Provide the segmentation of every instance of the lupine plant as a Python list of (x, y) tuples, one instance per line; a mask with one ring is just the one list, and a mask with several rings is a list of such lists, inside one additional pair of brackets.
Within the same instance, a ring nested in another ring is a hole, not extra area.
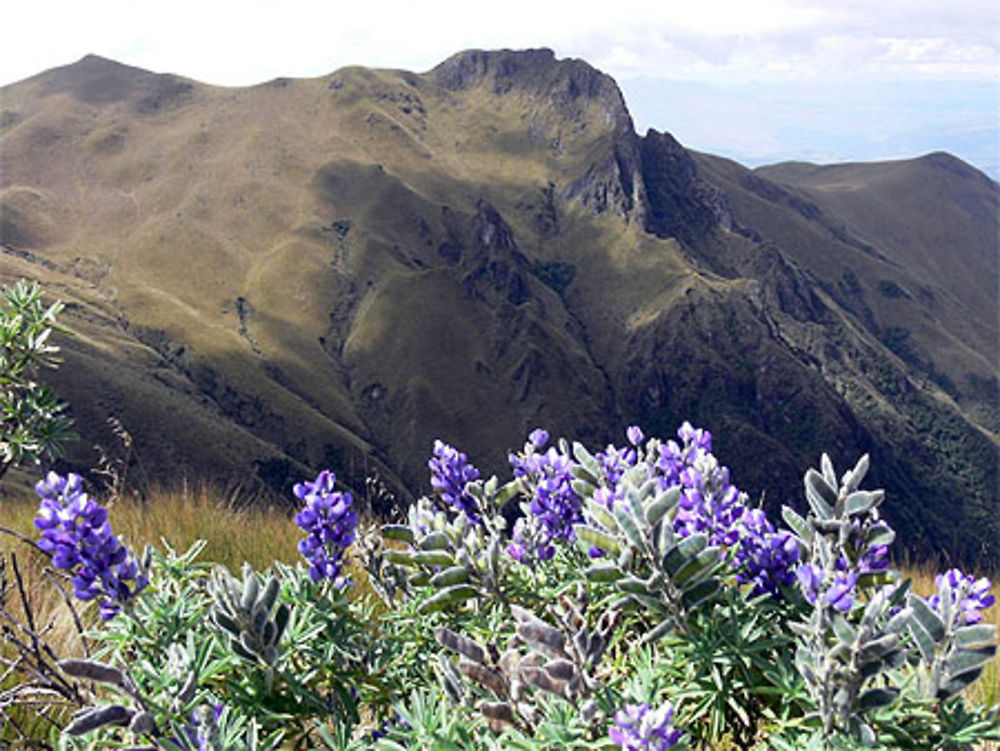
[(67, 405), (58, 399), (53, 390), (36, 381), (38, 369), (58, 367), (58, 347), (52, 343), (51, 336), (56, 329), (56, 319), (65, 306), (60, 302), (43, 304), (41, 287), (37, 284), (21, 280), (12, 286), (0, 288), (0, 478), (13, 464), (39, 464), (43, 458), (59, 456), (63, 443), (76, 437), (71, 429), (72, 421), (66, 414)]
[[(362, 524), (331, 470), (294, 486), (302, 562), (238, 572), (200, 560), (201, 543), (184, 552), (149, 548), (140, 561), (112, 531), (109, 511), (86, 494), (80, 477), (50, 474), (38, 484), (37, 549), (68, 584), (65, 594), (92, 646), (85, 656), (56, 654), (21, 591), (23, 618), (17, 619), (0, 564), (3, 628), (13, 648), (5, 673), (25, 682), (0, 694), (1, 741), (30, 741), (31, 748), (168, 750), (301, 749), (404, 751), (410, 749), (637, 751), (673, 749), (972, 749), (985, 740), (1000, 740), (1000, 707), (971, 707), (961, 695), (996, 654), (995, 629), (982, 616), (995, 603), (988, 580), (953, 569), (938, 576), (936, 594), (918, 598), (890, 563), (894, 532), (881, 515), (882, 492), (862, 490), (868, 458), (838, 479), (827, 456), (805, 476), (805, 512), (783, 508), (784, 529), (734, 485), (729, 470), (712, 455), (712, 434), (685, 422), (672, 439), (647, 438), (636, 425), (626, 431), (624, 445), (595, 450), (534, 429), (520, 451), (510, 454), (510, 478), (483, 477), (466, 453), (437, 440), (428, 463), (430, 494), (413, 503), (401, 524)], [(61, 716), (49, 703), (41, 733), (31, 736), (22, 717), (45, 690), (60, 697)]]

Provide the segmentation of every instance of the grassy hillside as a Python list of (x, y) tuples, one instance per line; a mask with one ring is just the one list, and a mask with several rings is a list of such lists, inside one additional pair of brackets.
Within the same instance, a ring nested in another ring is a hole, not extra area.
[[(686, 418), (715, 430), (741, 487), (774, 503), (799, 498), (800, 470), (827, 449), (841, 467), (868, 450), (898, 505), (889, 509), (914, 548), (999, 560), (997, 511), (996, 316), (996, 291), (982, 281), (997, 277), (994, 226), (997, 186), (958, 161), (938, 155), (900, 165), (780, 166), (753, 171), (708, 155), (692, 155), (667, 134), (636, 135), (615, 81), (584, 63), (534, 51), (461, 52), (425, 74), (350, 67), (316, 79), (281, 79), (245, 89), (217, 88), (92, 57), (4, 88), (0, 138), (0, 282), (34, 277), (67, 303), (64, 367), (49, 377), (71, 405), (84, 439), (71, 449), (68, 466), (84, 472), (117, 443), (106, 420), (116, 418), (133, 437), (130, 478), (153, 485), (211, 479), (278, 494), (313, 469), (329, 465), (354, 489), (376, 472), (404, 502), (424, 488), (426, 456), (435, 437), (460, 445), (487, 471), (497, 471), (537, 425), (597, 445), (617, 438), (628, 423), (665, 436)], [(937, 252), (948, 238), (952, 263)]]

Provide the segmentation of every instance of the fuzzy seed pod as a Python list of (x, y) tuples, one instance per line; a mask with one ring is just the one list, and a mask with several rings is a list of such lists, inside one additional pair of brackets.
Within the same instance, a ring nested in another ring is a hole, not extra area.
[(128, 724), (135, 712), (119, 704), (114, 704), (83, 711), (62, 731), (70, 735), (78, 736), (100, 727), (108, 725), (117, 725), (124, 726)]
[(91, 660), (67, 659), (57, 663), (62, 670), (70, 676), (87, 679), (123, 687), (125, 680), (125, 676), (118, 668), (99, 662)]

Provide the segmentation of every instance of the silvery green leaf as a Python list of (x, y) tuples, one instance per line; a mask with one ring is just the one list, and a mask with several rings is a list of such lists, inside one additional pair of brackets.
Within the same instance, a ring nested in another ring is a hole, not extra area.
[(822, 477), (831, 488), (836, 488), (838, 483), (837, 484), (836, 474), (829, 456), (824, 452), (821, 456), (821, 463)]
[(896, 534), (885, 522), (878, 522), (870, 527), (865, 536), (865, 544), (869, 549), (877, 546), (886, 545), (890, 545), (894, 541)]
[(834, 508), (838, 498), (836, 490), (823, 479), (825, 478), (813, 469), (809, 469), (805, 476), (805, 487), (807, 500), (815, 515), (822, 520), (827, 520), (833, 518)]
[(909, 630), (915, 641), (925, 663), (929, 664), (933, 662), (935, 651), (935, 642), (927, 631), (921, 624), (919, 620), (911, 615), (908, 623)]
[(680, 497), (680, 486), (674, 486), (659, 494), (646, 509), (646, 520), (650, 527), (653, 527), (662, 520), (664, 516), (676, 506)]
[(627, 510), (617, 505), (613, 510), (613, 514), (617, 522), (619, 527), (625, 535), (630, 544), (641, 550), (644, 548), (644, 540), (635, 520)]
[(671, 631), (676, 627), (676, 621), (672, 618), (667, 618), (642, 637), (642, 643), (647, 644), (654, 643)]
[(591, 566), (583, 572), (588, 581), (603, 583), (615, 582), (623, 577), (624, 573), (614, 564), (601, 565)]
[(414, 536), (413, 531), (409, 526), (396, 524), (388, 524), (381, 527), (381, 534), (384, 539), (390, 540), (399, 541), (412, 545), (414, 541)]
[(680, 539), (675, 547), (662, 557), (662, 568), (671, 576), (675, 575), (687, 562), (705, 549), (708, 543), (708, 536), (703, 533), (697, 533)]
[(859, 658), (864, 661), (880, 660), (899, 647), (899, 637), (893, 633), (889, 633), (866, 643), (861, 649), (859, 653)]
[(244, 568), (244, 589), (240, 604), (244, 611), (250, 611), (254, 604), (256, 603), (259, 592), (260, 585), (258, 579), (250, 568)]
[(849, 516), (857, 516), (865, 514), (880, 503), (884, 497), (884, 491), (856, 491), (847, 496), (846, 501), (846, 511)]
[(664, 522), (659, 525), (656, 554), (664, 558), (674, 547), (676, 542), (676, 537), (673, 529), (673, 525), (669, 520)]
[(960, 693), (979, 678), (980, 670), (966, 672), (947, 680), (938, 689), (935, 697), (942, 701)]
[(992, 624), (978, 624), (974, 625), (968, 625), (957, 629), (954, 634), (954, 642), (956, 646), (964, 648), (972, 648), (982, 646), (986, 646), (994, 641), (996, 636), (996, 627)]
[(612, 514), (601, 504), (591, 499), (587, 501), (585, 509), (587, 517), (596, 521), (608, 531), (612, 532), (618, 529), (617, 523)]
[(908, 606), (894, 615), (889, 621), (886, 626), (886, 631), (898, 634), (904, 630), (912, 617), (912, 612)]
[(280, 582), (276, 576), (272, 576), (269, 581), (261, 598), (260, 602), (266, 612), (270, 613), (276, 601), (280, 588)]
[(848, 645), (852, 645), (857, 637), (857, 633), (841, 614), (838, 613), (833, 615), (832, 622), (832, 626), (835, 634), (841, 642)]
[(439, 588), (453, 585), (467, 583), (470, 578), (470, 573), (466, 567), (462, 566), (453, 566), (441, 571), (430, 578), (430, 584), (435, 587)]
[(846, 487), (847, 492), (850, 493), (858, 489), (863, 481), (868, 471), (870, 464), (870, 459), (868, 454), (864, 454), (858, 461), (850, 474), (849, 480)]
[(633, 576), (629, 576), (616, 582), (617, 588), (631, 594), (640, 594), (650, 596), (654, 594), (649, 589), (644, 581)]
[(183, 686), (177, 696), (177, 700), (183, 704), (189, 702), (194, 696), (198, 683), (198, 674), (196, 670), (191, 670)]
[(784, 520), (800, 540), (807, 545), (811, 545), (812, 540), (814, 533), (812, 526), (792, 509), (788, 506), (783, 506), (781, 512)]
[(384, 557), (386, 561), (392, 564), (403, 566), (412, 566), (414, 563), (412, 552), (400, 550), (389, 549), (384, 552)]
[(269, 665), (273, 665), (277, 662), (279, 655), (278, 649), (273, 645), (264, 646), (263, 652), (261, 656), (264, 662)]
[(593, 479), (593, 484), (597, 485), (597, 479), (602, 474), (600, 464), (594, 456), (579, 442), (574, 442), (572, 448), (572, 453), (578, 464), (588, 471)]
[(273, 644), (277, 633), (277, 628), (275, 624), (272, 620), (267, 620), (260, 632), (261, 636), (261, 641), (266, 645)]
[(291, 613), (290, 607), (287, 603), (282, 603), (275, 612), (274, 621), (277, 628), (277, 631), (273, 641), (276, 645), (280, 640), (289, 621)]
[(921, 597), (912, 595), (909, 598), (909, 605), (912, 610), (914, 620), (919, 623), (927, 634), (935, 643), (939, 643), (945, 637), (945, 626), (939, 615), (927, 605), (927, 604)]
[(93, 660), (79, 659), (65, 659), (57, 663), (62, 670), (70, 676), (87, 679), (119, 686), (123, 686), (125, 682), (125, 677), (121, 670), (113, 666)]
[(895, 687), (888, 687), (884, 688), (873, 688), (861, 694), (857, 702), (858, 709), (862, 711), (866, 711), (890, 705), (897, 699), (900, 693), (899, 689)]
[[(579, 497), (584, 498), (591, 496), (597, 484), (584, 479), (575, 479), (570, 483), (573, 490)], [(576, 472), (581, 471), (588, 475), (585, 470), (576, 467), (571, 471)]]
[(445, 533), (439, 531), (437, 532), (432, 532), (420, 540), (418, 544), (420, 551), (437, 551), (448, 550), (452, 547), (452, 543), (450, 539)]
[(118, 704), (114, 704), (88, 710), (75, 717), (71, 723), (64, 728), (63, 732), (74, 736), (78, 736), (103, 726), (112, 725), (126, 726), (130, 721), (134, 711)]
[(230, 647), (236, 655), (251, 662), (255, 662), (257, 659), (253, 651), (247, 649), (240, 640), (236, 639), (230, 640)]
[(957, 651), (947, 658), (944, 665), (945, 680), (951, 680), (967, 672), (976, 671), (977, 676), (982, 669), (996, 655), (997, 645), (990, 645), (971, 649), (964, 649)]
[(704, 549), (697, 553), (694, 558), (687, 561), (671, 578), (675, 585), (686, 591), (692, 589), (714, 573), (721, 561), (719, 547), (712, 546)]
[(261, 607), (255, 607), (252, 614), (251, 621), (251, 630), (256, 634), (260, 634), (264, 626), (268, 619), (267, 614)]
[(590, 544), (603, 550), (610, 555), (617, 556), (621, 551), (621, 547), (618, 541), (609, 535), (591, 526), (582, 524), (574, 525), (574, 530), (578, 538)]
[(420, 613), (428, 613), (443, 609), (449, 606), (461, 603), (478, 596), (478, 591), (475, 587), (464, 584), (459, 584), (441, 590), (420, 604), (417, 609)]
[(504, 505), (517, 494), (518, 490), (516, 482), (511, 481), (500, 488), (494, 497), (494, 502), (497, 507), (501, 507)]
[(428, 573), (421, 571), (417, 571), (407, 576), (407, 582), (412, 586), (423, 586), (429, 584), (430, 576)]
[(441, 550), (426, 550), (414, 552), (412, 555), (413, 562), (420, 565), (429, 566), (452, 566), (455, 562), (452, 554)]
[(682, 596), (682, 600), (688, 609), (693, 610), (704, 602), (714, 597), (720, 589), (719, 581), (713, 578), (703, 582), (689, 591), (685, 592)]
[(486, 482), (483, 486), (482, 494), (480, 496), (484, 494), (488, 497), (492, 497), (495, 495), (498, 485), (498, 478), (493, 474)]

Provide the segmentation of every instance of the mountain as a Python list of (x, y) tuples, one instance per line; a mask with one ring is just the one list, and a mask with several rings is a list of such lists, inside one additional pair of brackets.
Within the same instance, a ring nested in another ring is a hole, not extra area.
[(622, 440), (624, 427), (637, 422), (648, 435), (671, 436), (684, 418), (709, 429), (737, 484), (768, 505), (801, 504), (801, 474), (827, 450), (842, 469), (864, 452), (873, 454), (871, 485), (888, 488), (887, 513), (911, 550), (1000, 563), (997, 247), (998, 185), (961, 161), (940, 152), (907, 161), (826, 166), (792, 163), (754, 169), (686, 149), (667, 133), (637, 134), (615, 81), (580, 60), (557, 59), (550, 50), (460, 52), (424, 74), (351, 67), (317, 79), (280, 79), (240, 90), (216, 87), (91, 56), (4, 88), (0, 116), (0, 282), (33, 277), (66, 303), (63, 368), (46, 376), (69, 403), (83, 435), (64, 465), (82, 471), (98, 463), (93, 445), (115, 452), (114, 419), (132, 436), (131, 479), (164, 484), (212, 478), (278, 493), (325, 465), (364, 497), (365, 477), (375, 472), (402, 502), (427, 489), (426, 459), (436, 436), (461, 447), (486, 472), (504, 472), (507, 454), (537, 425), (595, 446)]

